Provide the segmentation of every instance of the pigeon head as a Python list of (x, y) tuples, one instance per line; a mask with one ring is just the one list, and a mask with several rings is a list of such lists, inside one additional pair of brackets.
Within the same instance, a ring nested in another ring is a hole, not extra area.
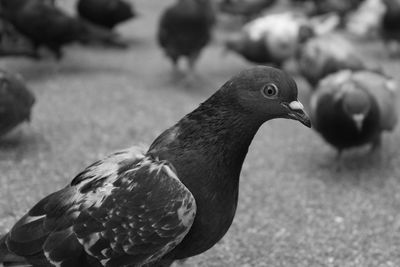
[(358, 130), (361, 131), (362, 129), (364, 120), (368, 114), (371, 108), (371, 103), (369, 95), (365, 90), (359, 89), (352, 87), (344, 93), (343, 98), (343, 108), (345, 112), (354, 122)]
[(297, 120), (306, 126), (311, 128), (311, 123), (309, 117), (305, 112), (303, 106), (298, 100), (298, 92), (296, 83), (289, 75), (279, 69), (263, 66), (259, 66), (242, 72), (235, 76), (224, 85), (220, 91), (228, 99), (232, 97), (244, 112), (250, 113), (254, 117), (264, 121), (276, 118), (285, 118)]

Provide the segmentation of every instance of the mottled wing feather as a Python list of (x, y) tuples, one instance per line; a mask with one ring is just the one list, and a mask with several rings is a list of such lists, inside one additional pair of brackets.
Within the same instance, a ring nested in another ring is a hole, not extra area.
[(111, 194), (103, 201), (99, 207), (94, 206), (80, 214), (74, 226), (74, 231), (85, 248), (86, 252), (102, 261), (105, 266), (122, 266), (129, 263), (141, 264), (156, 260), (177, 245), (183, 238), (190, 228), (195, 214), (195, 203), (192, 195), (176, 177), (170, 166), (166, 163), (160, 163), (146, 159), (140, 163), (137, 168), (120, 175), (114, 183), (115, 188)]
[(169, 163), (146, 157), (136, 147), (132, 149), (116, 153), (99, 162), (94, 163), (76, 177), (69, 186), (48, 196), (36, 204), (9, 232), (6, 243), (10, 251), (26, 258), (30, 263), (39, 266), (87, 266), (92, 261), (94, 266), (116, 266), (139, 265), (155, 261), (172, 249), (180, 242), (189, 230), (193, 222), (196, 210), (195, 200), (192, 195), (176, 176), (174, 169)]

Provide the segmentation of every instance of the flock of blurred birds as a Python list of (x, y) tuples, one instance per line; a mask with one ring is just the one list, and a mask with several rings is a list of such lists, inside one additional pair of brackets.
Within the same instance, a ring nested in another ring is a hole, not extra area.
[[(340, 153), (345, 149), (371, 143), (373, 149), (380, 147), (382, 131), (393, 131), (397, 122), (396, 99), (397, 81), (383, 72), (382, 66), (368, 64), (354, 40), (380, 40), (388, 54), (394, 58), (400, 54), (400, 0), (213, 0), (178, 0), (163, 11), (159, 20), (157, 36), (158, 43), (172, 63), (175, 72), (180, 72), (178, 64), (182, 57), (188, 62), (187, 74), (193, 73), (197, 61), (203, 51), (213, 38), (214, 29), (223, 16), (239, 22), (239, 30), (229, 32), (222, 41), (226, 49), (235, 53), (251, 63), (287, 68), (287, 62), (295, 62), (295, 71), (309, 83), (313, 91), (310, 102), (310, 110), (314, 129)], [(0, 57), (26, 57), (35, 60), (45, 60), (49, 50), (58, 61), (63, 57), (62, 48), (71, 43), (80, 43), (86, 45), (100, 45), (111, 48), (126, 49), (130, 47), (130, 41), (114, 31), (117, 25), (136, 17), (136, 10), (131, 3), (120, 0), (78, 0), (76, 16), (72, 16), (57, 5), (57, 0), (0, 0)], [(20, 75), (0, 71), (0, 136), (5, 135), (22, 122), (30, 119), (30, 113), (35, 101), (34, 95), (28, 89)]]

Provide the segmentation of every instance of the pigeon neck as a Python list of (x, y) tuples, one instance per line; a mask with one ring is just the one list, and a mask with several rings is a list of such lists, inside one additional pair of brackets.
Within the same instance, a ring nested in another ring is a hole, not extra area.
[[(235, 214), (238, 197), (239, 178), (243, 162), (248, 151), (248, 147), (262, 122), (253, 120), (251, 114), (244, 112), (232, 97), (217, 93), (192, 112), (187, 115), (175, 125), (160, 135), (150, 147), (148, 154), (170, 162), (175, 167), (178, 177), (193, 195), (196, 200), (196, 218), (190, 231), (183, 241), (172, 253), (174, 257), (183, 258), (201, 253), (211, 247), (224, 235), (231, 224)], [(208, 238), (204, 238), (204, 233), (208, 234)]]
[(250, 114), (247, 114), (229, 106), (220, 106), (217, 108), (210, 103), (205, 103), (196, 110), (189, 114), (181, 121), (182, 125), (182, 129), (181, 140), (197, 146), (197, 149), (203, 149), (203, 153), (220, 164), (229, 167), (241, 166), (246, 155), (250, 144), (262, 123), (251, 118)]
[(174, 126), (167, 130), (157, 138), (151, 146), (149, 152), (163, 159), (171, 161), (179, 170), (179, 164), (190, 162), (192, 156), (196, 169), (211, 170), (221, 176), (227, 175), (239, 178), (241, 168), (250, 144), (263, 121), (246, 111), (232, 98), (217, 93), (212, 97), (202, 104), (195, 110), (187, 115)]

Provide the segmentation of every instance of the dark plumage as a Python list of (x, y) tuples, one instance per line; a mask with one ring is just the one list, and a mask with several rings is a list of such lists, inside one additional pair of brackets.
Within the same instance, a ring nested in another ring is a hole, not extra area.
[(84, 18), (93, 23), (110, 29), (114, 28), (118, 24), (124, 22), (132, 18), (136, 15), (132, 4), (123, 0), (79, 0), (77, 3), (77, 9), (80, 17)]
[[(400, 40), (400, 0), (384, 0), (383, 3), (385, 4), (386, 10), (383, 16), (382, 20), (381, 33), (384, 40), (387, 44), (394, 44), (395, 48), (399, 50), (398, 48)], [(396, 49), (391, 48), (393, 52)]]
[(14, 25), (16, 29), (30, 39), (36, 47), (44, 46), (51, 50), (58, 58), (62, 57), (61, 47), (69, 43), (76, 42), (85, 43), (97, 43), (117, 47), (125, 47), (128, 45), (116, 34), (107, 30), (88, 23), (80, 19), (69, 16), (52, 4), (41, 0), (1, 0), (1, 4), (4, 10), (4, 16), (10, 23)]
[(13, 227), (0, 244), (0, 258), (19, 260), (18, 255), (23, 257), (35, 266), (49, 266), (49, 261), (66, 267), (110, 266), (169, 266), (174, 260), (187, 258), (201, 253), (209, 249), (224, 236), (231, 224), (235, 214), (238, 197), (239, 175), (250, 144), (258, 129), (265, 121), (276, 118), (295, 119), (310, 127), (310, 122), (297, 98), (297, 88), (293, 79), (278, 69), (258, 67), (240, 73), (227, 82), (213, 95), (192, 112), (158, 136), (146, 152), (135, 147), (114, 154), (91, 165), (82, 172), (66, 187), (42, 199), (23, 217)]
[(210, 42), (211, 38), (213, 25), (215, 24), (215, 16), (213, 8), (209, 0), (176, 0), (178, 1), (164, 11), (160, 19), (158, 33), (157, 35), (159, 44), (164, 50), (166, 54), (171, 60), (174, 66), (176, 68), (180, 57), (187, 57), (190, 69), (192, 70), (203, 48)]
[(31, 112), (32, 107), (35, 101), (34, 95), (29, 90), (20, 76), (14, 75), (0, 70), (0, 136), (4, 135), (13, 129), (22, 122), (30, 120)]
[(359, 70), (366, 69), (367, 67), (355, 46), (341, 35), (337, 34), (326, 34), (309, 40), (303, 45), (299, 51), (297, 56), (299, 71), (312, 86), (316, 86), (319, 81), (328, 75), (344, 69)]
[(328, 143), (335, 147), (340, 153), (342, 150), (366, 144), (372, 144), (374, 148), (379, 146), (382, 131), (392, 131), (397, 124), (396, 97), (397, 84), (392, 80), (381, 74), (368, 71), (355, 71), (345, 70), (328, 76), (320, 82), (316, 91), (311, 98), (311, 113), (314, 127)]
[(288, 2), (296, 4), (302, 4), (313, 1), (311, 0), (291, 0)]
[(0, 57), (15, 56), (20, 56), (33, 58), (38, 59), (39, 55), (32, 45), (28, 40), (15, 30), (15, 28), (6, 21), (0, 18)]
[(247, 19), (253, 18), (259, 15), (268, 8), (275, 4), (277, 0), (224, 0), (219, 3), (219, 10), (224, 13), (241, 16)]
[(225, 42), (226, 50), (232, 51), (236, 53), (248, 61), (253, 63), (260, 64), (264, 64), (268, 63), (278, 65), (278, 67), (282, 63), (279, 59), (274, 57), (272, 53), (267, 48), (263, 39), (259, 40), (252, 40), (248, 33), (244, 32), (235, 35), (231, 35)]

